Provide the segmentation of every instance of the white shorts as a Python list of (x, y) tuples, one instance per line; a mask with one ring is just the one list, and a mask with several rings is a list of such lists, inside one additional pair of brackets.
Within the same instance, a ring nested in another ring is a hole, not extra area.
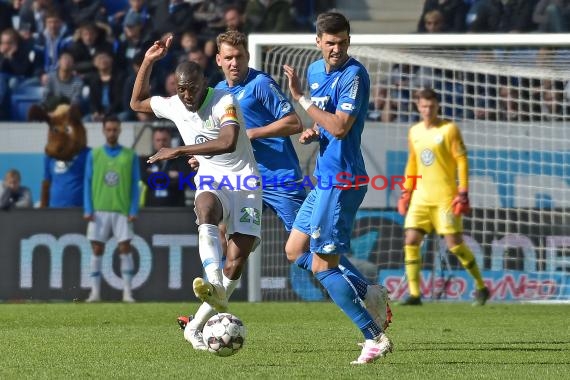
[(233, 191), (224, 187), (220, 189), (216, 189), (196, 190), (195, 199), (203, 192), (210, 192), (217, 196), (221, 203), (223, 208), (223, 220), (219, 223), (227, 225), (227, 234), (239, 233), (247, 235), (251, 235), (261, 239), (262, 194), (261, 189), (251, 190), (243, 190)]
[(106, 242), (110, 239), (111, 235), (116, 238), (118, 242), (124, 242), (132, 239), (134, 235), (132, 222), (129, 222), (127, 216), (117, 212), (95, 211), (94, 214), (94, 221), (89, 221), (87, 228), (87, 239), (91, 241)]

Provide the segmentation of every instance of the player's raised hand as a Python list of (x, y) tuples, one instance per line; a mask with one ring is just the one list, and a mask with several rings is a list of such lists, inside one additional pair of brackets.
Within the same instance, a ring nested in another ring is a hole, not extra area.
[(158, 161), (169, 160), (178, 157), (178, 152), (176, 148), (161, 148), (158, 152), (148, 158), (147, 163), (151, 164)]
[(167, 34), (159, 40), (155, 41), (153, 45), (146, 51), (145, 56), (145, 60), (150, 60), (148, 61), (154, 62), (162, 58), (167, 54), (168, 50), (172, 43), (173, 39), (173, 34)]
[(298, 77), (294, 68), (288, 65), (283, 65), (284, 73), (288, 79), (288, 83), (292, 96), (295, 101), (298, 101), (301, 96), (303, 96), (303, 92), (302, 90), (300, 81)]

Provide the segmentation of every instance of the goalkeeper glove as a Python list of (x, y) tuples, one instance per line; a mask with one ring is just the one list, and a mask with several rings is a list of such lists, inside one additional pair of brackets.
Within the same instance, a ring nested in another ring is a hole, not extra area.
[(459, 192), (452, 202), (452, 209), (455, 216), (458, 216), (462, 214), (466, 215), (470, 213), (471, 209), (467, 191), (459, 191)]
[(404, 190), (401, 194), (400, 198), (398, 201), (397, 207), (398, 209), (398, 213), (404, 216), (407, 213), (409, 205), (411, 198), (411, 192)]

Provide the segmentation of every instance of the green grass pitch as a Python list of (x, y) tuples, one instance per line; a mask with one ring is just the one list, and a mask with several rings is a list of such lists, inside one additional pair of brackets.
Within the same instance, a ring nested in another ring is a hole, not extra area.
[(372, 364), (363, 366), (352, 366), (348, 363), (358, 357), (360, 333), (332, 303), (233, 303), (230, 310), (243, 320), (247, 328), (246, 344), (242, 350), (232, 357), (222, 358), (203, 352), (195, 352), (185, 341), (175, 322), (176, 316), (194, 311), (198, 304), (166, 303), (144, 303), (130, 304), (114, 303), (86, 304), (60, 303), (0, 304), (0, 379), (36, 378), (195, 379), (490, 379), (570, 379), (570, 305), (554, 305), (490, 304), (479, 308), (465, 304), (427, 303), (422, 307), (405, 307), (393, 306), (394, 322), (388, 331), (395, 344), (394, 353)]

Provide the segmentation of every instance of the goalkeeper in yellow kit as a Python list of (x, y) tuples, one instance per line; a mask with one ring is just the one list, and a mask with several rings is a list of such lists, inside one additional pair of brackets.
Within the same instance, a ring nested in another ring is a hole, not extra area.
[(462, 223), (461, 214), (467, 214), (470, 210), (468, 194), (468, 166), (467, 153), (460, 131), (454, 122), (438, 118), (439, 106), (436, 93), (431, 89), (421, 89), (417, 96), (417, 105), (422, 121), (410, 127), (408, 138), (409, 152), (405, 175), (407, 179), (398, 206), (399, 213), (405, 216), (405, 265), (410, 295), (401, 305), (421, 305), (420, 278), (421, 261), (420, 245), (425, 234), (435, 230), (440, 235), (444, 236), (449, 251), (457, 256), (462, 265), (475, 279), (477, 291), (475, 304), (483, 306), (489, 297), (489, 292), (483, 281), (480, 271), (472, 252), (464, 242), (462, 236)]

